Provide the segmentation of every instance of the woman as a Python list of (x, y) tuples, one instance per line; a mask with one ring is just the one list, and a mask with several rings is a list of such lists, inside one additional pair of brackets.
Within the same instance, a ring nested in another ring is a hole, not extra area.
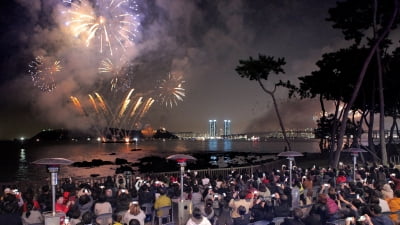
[(130, 204), (129, 209), (125, 214), (122, 220), (122, 223), (127, 224), (129, 224), (130, 220), (135, 219), (137, 219), (140, 223), (140, 225), (144, 225), (144, 221), (146, 217), (145, 213), (142, 211), (137, 201), (135, 201)]
[(36, 224), (40, 224), (44, 222), (43, 216), (42, 215), (38, 208), (34, 207), (34, 204), (30, 202), (29, 201), (26, 205), (26, 212), (23, 213), (21, 217), (23, 225)]
[[(96, 222), (101, 224), (101, 220), (103, 220), (107, 221), (108, 225), (112, 223), (112, 213), (113, 211), (110, 203), (106, 201), (106, 197), (105, 194), (100, 194), (98, 201), (95, 203), (94, 208), (94, 213), (96, 217), (99, 217), (99, 218), (96, 219)], [(101, 218), (100, 216), (102, 215), (106, 217)], [(109, 216), (106, 215), (108, 214)]]
[(194, 208), (192, 215), (188, 221), (187, 221), (186, 225), (211, 225), (210, 221), (205, 217), (202, 214), (201, 210), (198, 208)]

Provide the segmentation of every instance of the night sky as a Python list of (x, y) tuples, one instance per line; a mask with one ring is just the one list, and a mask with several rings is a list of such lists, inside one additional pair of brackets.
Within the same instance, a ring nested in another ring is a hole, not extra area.
[[(328, 9), (335, 6), (336, 1), (330, 0), (198, 0), (137, 0), (140, 24), (134, 46), (123, 53), (131, 65), (130, 70), (133, 74), (133, 85), (137, 94), (150, 92), (170, 73), (182, 76), (184, 81), (185, 97), (172, 107), (167, 107), (156, 100), (149, 110), (140, 120), (139, 127), (149, 124), (154, 128), (164, 127), (171, 132), (189, 131), (207, 133), (209, 119), (217, 119), (217, 126), (222, 127), (224, 119), (230, 119), (232, 123), (232, 133), (241, 133), (251, 131), (269, 131), (279, 129), (269, 96), (263, 92), (256, 82), (241, 78), (234, 71), (240, 59), (247, 59), (251, 56), (256, 58), (259, 53), (276, 57), (285, 57), (287, 64), (283, 67), (286, 73), (278, 78), (297, 82), (296, 77), (307, 75), (316, 68), (315, 63), (325, 53), (347, 46), (339, 30), (334, 30), (329, 22), (325, 21), (328, 16)], [(98, 73), (99, 62), (105, 57), (94, 46), (86, 47), (82, 40), (76, 37), (66, 28), (65, 19), (61, 12), (67, 7), (61, 0), (12, 0), (0, 2), (0, 20), (3, 30), (0, 35), (0, 92), (0, 139), (9, 139), (22, 136), (30, 137), (44, 128), (90, 128), (96, 121), (95, 117), (79, 115), (71, 102), (70, 95), (85, 100), (90, 93), (98, 92), (108, 97), (107, 103), (111, 106), (123, 101), (125, 94), (111, 94), (104, 80), (111, 78)], [(280, 107), (286, 128), (299, 128), (316, 127), (312, 117), (319, 112), (317, 102), (310, 101), (288, 100), (286, 90), (280, 90)], [(38, 55), (46, 56), (59, 60), (63, 70), (55, 74), (56, 88), (50, 92), (45, 92), (34, 86), (28, 68), (29, 63)]]

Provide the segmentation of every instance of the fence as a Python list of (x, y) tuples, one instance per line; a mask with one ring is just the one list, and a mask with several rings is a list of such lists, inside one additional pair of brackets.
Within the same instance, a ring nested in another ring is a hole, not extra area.
[[(220, 168), (193, 170), (195, 172), (201, 177), (208, 175), (210, 177), (226, 177), (231, 174), (233, 170), (241, 174), (251, 174), (257, 171), (271, 171), (275, 168), (280, 168), (282, 164), (286, 163), (288, 161), (285, 159), (279, 159), (263, 164), (240, 167)], [(36, 180), (23, 181), (4, 183), (0, 183), (1, 186), (15, 186), (21, 189), (21, 190), (25, 190), (29, 187), (36, 191), (40, 189), (45, 184), (51, 185), (50, 179), (43, 181), (34, 181)], [(106, 181), (107, 177), (89, 177), (85, 178), (72, 178), (73, 182), (77, 185), (87, 183), (92, 186), (95, 184), (101, 184)], [(122, 176), (127, 187), (129, 188), (133, 187), (135, 181), (136, 175), (127, 172), (123, 174), (118, 174), (113, 177), (113, 181), (118, 181), (118, 178)], [(169, 176), (180, 177), (180, 171), (170, 171), (172, 172), (149, 173), (137, 175), (142, 177), (145, 176), (152, 176), (157, 177), (162, 176), (171, 177)], [(58, 184), (62, 184), (66, 177), (58, 177)]]

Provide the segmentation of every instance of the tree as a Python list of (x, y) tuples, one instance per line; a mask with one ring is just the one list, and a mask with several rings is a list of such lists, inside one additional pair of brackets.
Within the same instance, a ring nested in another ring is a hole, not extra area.
[[(379, 6), (375, 0), (372, 7), (372, 2), (357, 0), (350, 0), (343, 2), (338, 2), (337, 7), (330, 10), (331, 17), (327, 19), (334, 22), (333, 28), (341, 28), (347, 40), (354, 40), (356, 44), (360, 44), (364, 37), (369, 43), (370, 47), (370, 52), (365, 60), (360, 72), (353, 92), (349, 102), (344, 110), (344, 117), (342, 118), (341, 127), (338, 143), (332, 166), (336, 167), (339, 160), (343, 142), (343, 138), (345, 131), (343, 125), (347, 123), (347, 116), (356, 99), (368, 68), (372, 58), (375, 54), (380, 58), (380, 48), (382, 44), (384, 44), (390, 31), (398, 21), (397, 15), (398, 13), (398, 0), (394, 0), (394, 3), (390, 1), (380, 1)], [(380, 102), (381, 123), (380, 127), (381, 137), (381, 151), (383, 164), (387, 164), (387, 155), (383, 140), (384, 136), (383, 115), (383, 95), (380, 94)], [(379, 84), (380, 92), (383, 92), (381, 68), (378, 68), (378, 75), (380, 80)], [(374, 30), (373, 37), (369, 38), (364, 33), (370, 28)], [(379, 14), (376, 13), (379, 9)], [(380, 62), (378, 59), (378, 65)]]
[(258, 59), (254, 59), (250, 56), (248, 60), (239, 60), (239, 66), (236, 67), (236, 71), (242, 78), (246, 78), (257, 81), (260, 86), (264, 92), (268, 94), (272, 98), (273, 104), (285, 142), (289, 151), (291, 151), (291, 146), (286, 134), (286, 131), (281, 117), (279, 111), (278, 106), (275, 95), (276, 90), (279, 83), (274, 84), (274, 86), (272, 90), (267, 89), (264, 84), (263, 80), (267, 81), (271, 73), (277, 75), (284, 73), (282, 66), (286, 64), (286, 63), (284, 58), (276, 58), (259, 54)]

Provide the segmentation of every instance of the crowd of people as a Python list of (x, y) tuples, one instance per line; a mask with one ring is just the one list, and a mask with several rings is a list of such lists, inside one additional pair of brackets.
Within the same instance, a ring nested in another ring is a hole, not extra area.
[(53, 210), (51, 187), (45, 183), (38, 191), (28, 187), (21, 192), (16, 186), (4, 186), (0, 202), (0, 224), (19, 225), (44, 224), (46, 212), (54, 211), (63, 215), (61, 223), (70, 225), (87, 224), (140, 225), (158, 223), (154, 218), (163, 217), (161, 209), (165, 207), (172, 207), (173, 203), (181, 200), (181, 188), (183, 188), (183, 198), (191, 203), (191, 213), (186, 225), (255, 225), (278, 224), (286, 225), (347, 224), (386, 225), (400, 224), (400, 218), (397, 213), (400, 209), (400, 170), (393, 166), (372, 165), (358, 166), (354, 173), (353, 166), (340, 164), (338, 169), (316, 167), (304, 168), (293, 166), (291, 178), (289, 168), (284, 165), (271, 171), (255, 171), (251, 174), (243, 174), (233, 171), (227, 176), (210, 177), (206, 175), (200, 176), (195, 172), (188, 172), (184, 174), (183, 185), (179, 183), (181, 177), (173, 177), (148, 175), (137, 177), (129, 185), (121, 173), (114, 178), (109, 176), (103, 183), (95, 183), (91, 185), (87, 183), (76, 184), (73, 179), (66, 179), (57, 186), (55, 209)]

